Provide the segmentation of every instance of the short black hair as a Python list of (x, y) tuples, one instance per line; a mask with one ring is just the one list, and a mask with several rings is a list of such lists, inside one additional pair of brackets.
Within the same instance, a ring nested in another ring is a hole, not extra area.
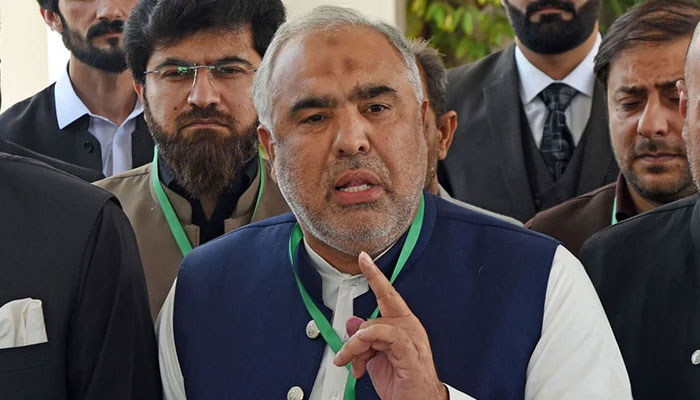
[(685, 37), (691, 37), (696, 26), (700, 20), (700, 5), (697, 1), (683, 0), (649, 0), (632, 8), (620, 17), (611, 25), (602, 41), (599, 51), (595, 59), (594, 71), (598, 79), (606, 89), (610, 66), (616, 57), (626, 50), (646, 43), (655, 44), (673, 41)]
[(156, 47), (170, 45), (196, 33), (207, 31), (229, 31), (241, 28), (249, 24), (252, 31), (254, 48), (262, 58), (279, 26), (285, 21), (286, 12), (281, 0), (140, 0), (131, 13), (125, 25), (124, 34), (124, 46), (128, 65), (136, 81), (143, 85), (147, 63)]
[(409, 41), (410, 48), (416, 59), (417, 64), (422, 70), (426, 78), (426, 83), (427, 91), (424, 95), (428, 97), (430, 106), (436, 117), (436, 124), (439, 125), (439, 119), (446, 111), (446, 94), (447, 72), (442, 59), (438, 50), (432, 47), (425, 39), (419, 38)]
[(38, 3), (41, 8), (51, 11), (55, 12), (59, 12), (58, 4), (59, 0), (37, 0)]

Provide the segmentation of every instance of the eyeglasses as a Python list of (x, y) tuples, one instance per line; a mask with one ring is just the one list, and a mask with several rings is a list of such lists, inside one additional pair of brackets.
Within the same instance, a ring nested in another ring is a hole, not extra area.
[(233, 63), (209, 65), (199, 65), (195, 64), (191, 66), (175, 65), (165, 65), (149, 71), (144, 72), (144, 75), (153, 74), (160, 80), (166, 83), (174, 86), (189, 82), (191, 78), (192, 83), (190, 87), (194, 87), (196, 84), (199, 70), (204, 69), (208, 70), (210, 81), (215, 87), (217, 82), (224, 86), (231, 86), (236, 84), (249, 74), (257, 71), (257, 69), (247, 69), (238, 64)]

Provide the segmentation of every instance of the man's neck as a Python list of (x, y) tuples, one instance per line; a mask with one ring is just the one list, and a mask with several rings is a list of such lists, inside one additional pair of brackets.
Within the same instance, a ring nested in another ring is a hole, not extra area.
[(75, 92), (91, 113), (106, 118), (118, 126), (122, 124), (133, 110), (136, 103), (136, 94), (133, 88), (133, 82), (128, 70), (118, 74), (101, 71), (82, 62), (71, 56), (68, 72)]
[(566, 52), (555, 54), (542, 54), (536, 53), (524, 46), (516, 36), (515, 40), (516, 44), (523, 54), (534, 66), (554, 80), (562, 80), (567, 76), (584, 60), (595, 44), (598, 36), (598, 23), (587, 40), (577, 47)]
[[(321, 257), (332, 266), (339, 271), (351, 275), (357, 275), (361, 274), (358, 262), (358, 256), (354, 255), (348, 254), (332, 247), (319, 240), (304, 229), (304, 235), (309, 246)], [(375, 254), (369, 254), (373, 259), (384, 251), (385, 249)]]
[(658, 203), (645, 198), (640, 194), (626, 181), (627, 188), (635, 208), (638, 214), (651, 210), (662, 205), (661, 203)]

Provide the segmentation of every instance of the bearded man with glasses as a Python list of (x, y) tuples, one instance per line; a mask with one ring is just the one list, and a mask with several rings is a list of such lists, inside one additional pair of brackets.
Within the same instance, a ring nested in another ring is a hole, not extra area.
[(205, 6), (194, 0), (143, 0), (136, 6), (125, 27), (125, 47), (137, 94), (143, 103), (145, 118), (156, 145), (152, 163), (97, 183), (118, 197), (136, 232), (147, 281), (152, 315), (155, 319), (174, 280), (183, 257), (193, 248), (243, 225), (289, 211), (271, 175), (267, 159), (258, 154), (257, 117), (251, 95), (254, 74), (275, 31), (285, 18), (285, 9), (280, 0), (209, 1)]

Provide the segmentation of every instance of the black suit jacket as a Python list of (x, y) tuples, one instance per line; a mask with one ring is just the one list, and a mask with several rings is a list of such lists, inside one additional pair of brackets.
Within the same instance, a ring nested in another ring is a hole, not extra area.
[[(0, 136), (12, 142), (36, 152), (73, 164), (102, 172), (101, 147), (98, 140), (88, 132), (89, 122), (89, 116), (85, 115), (67, 126), (62, 130), (58, 128), (55, 103), (54, 83), (37, 94), (14, 105), (0, 115)], [(136, 118), (136, 128), (132, 135), (132, 159), (134, 168), (152, 161), (154, 144), (142, 115)]]
[(32, 298), (41, 300), (48, 342), (27, 346), (0, 349), (0, 399), (18, 400), (109, 399), (160, 399), (161, 392), (156, 343), (149, 308), (144, 276), (134, 235), (127, 219), (112, 195), (75, 177), (28, 158), (0, 154), (0, 281), (0, 306), (14, 300)]
[(597, 291), (617, 340), (629, 374), (634, 400), (677, 399), (700, 399), (700, 366), (693, 363), (695, 351), (700, 351), (700, 242), (700, 202), (697, 194), (628, 219), (597, 233), (584, 243), (580, 253), (581, 259)]
[(91, 169), (81, 167), (56, 159), (40, 154), (5, 140), (0, 137), (0, 153), (5, 153), (17, 156), (31, 158), (47, 164), (53, 167), (69, 173), (79, 178), (88, 182), (94, 182), (105, 178), (102, 172)]
[[(447, 109), (457, 110), (459, 122), (452, 146), (447, 157), (440, 165), (440, 181), (452, 195), (462, 201), (525, 221), (531, 218), (536, 211), (525, 162), (522, 135), (523, 129), (521, 121), (522, 106), (519, 91), (519, 80), (514, 54), (515, 44), (506, 49), (488, 56), (478, 62), (452, 69), (448, 73)], [(607, 122), (604, 89), (596, 82), (591, 113), (582, 141), (585, 146), (580, 175), (575, 191), (576, 195), (587, 193), (616, 179), (618, 170), (610, 144)]]

